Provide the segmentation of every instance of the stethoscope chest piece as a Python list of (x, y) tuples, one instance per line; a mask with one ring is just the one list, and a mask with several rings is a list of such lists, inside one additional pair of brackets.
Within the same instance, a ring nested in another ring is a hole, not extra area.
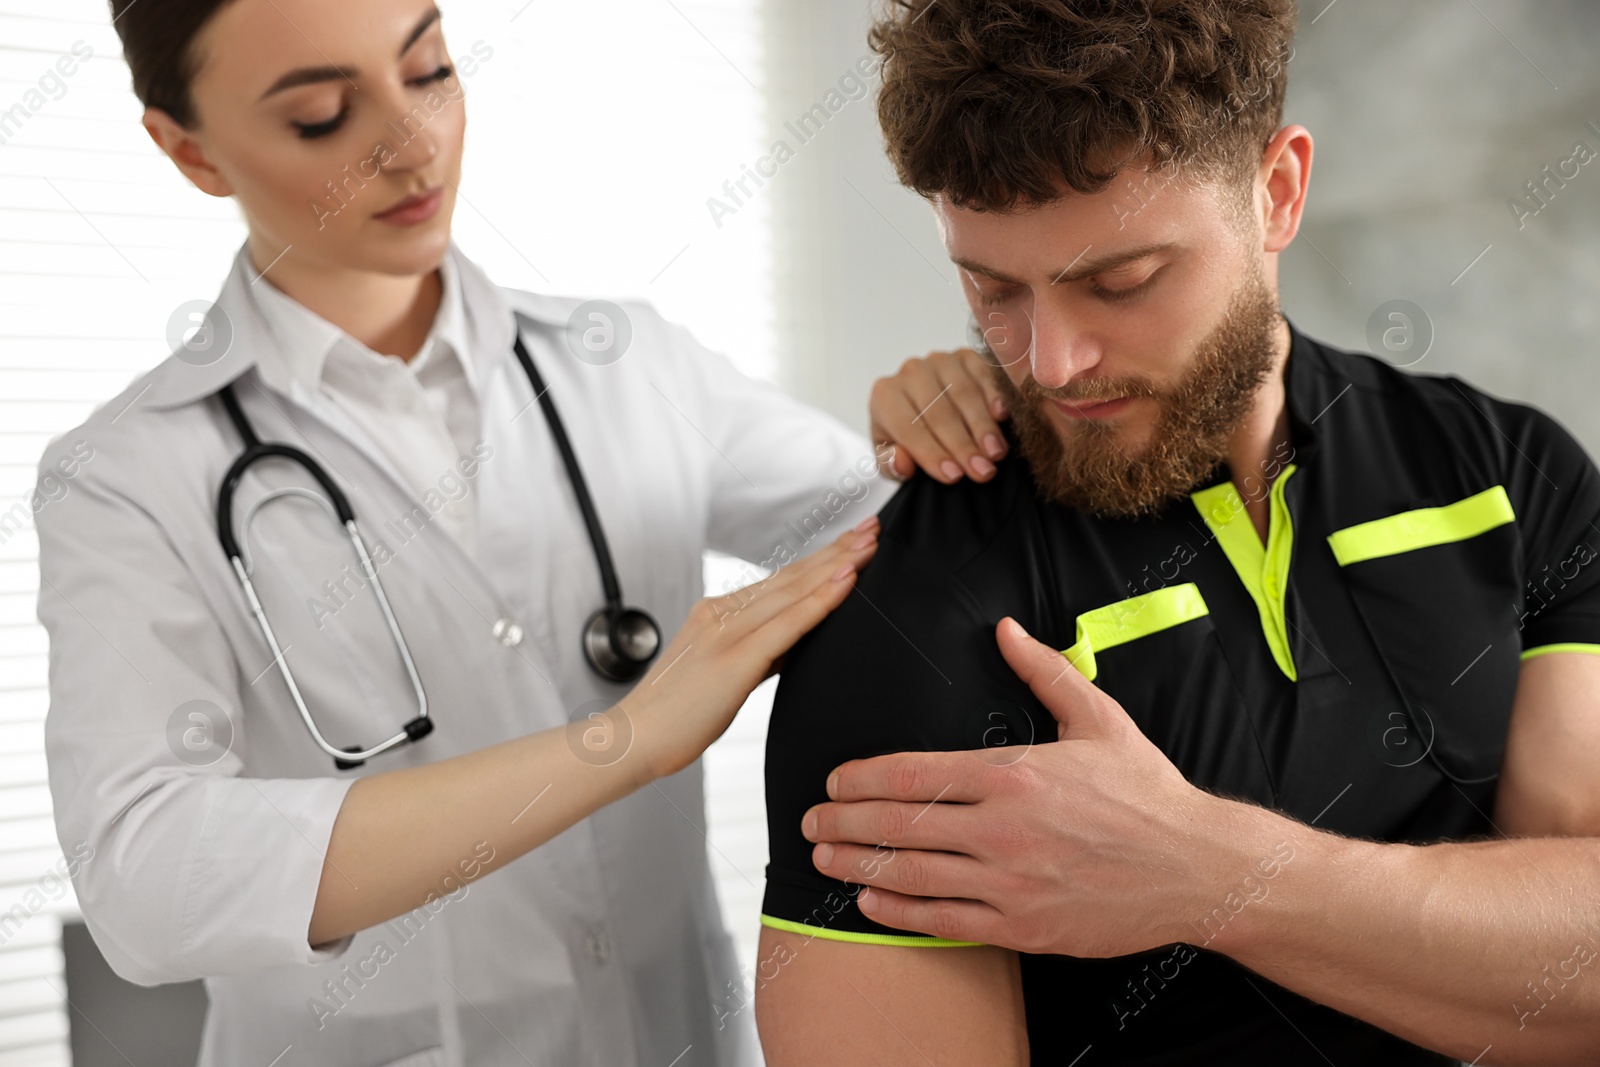
[(584, 634), (584, 654), (592, 669), (610, 681), (626, 683), (636, 680), (645, 673), (661, 646), (661, 633), (654, 619), (641, 609), (625, 608), (619, 611), (608, 607), (596, 611), (586, 623)]

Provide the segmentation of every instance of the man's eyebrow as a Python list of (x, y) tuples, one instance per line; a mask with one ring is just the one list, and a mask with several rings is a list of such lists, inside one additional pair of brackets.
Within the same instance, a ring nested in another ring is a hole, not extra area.
[[(341, 80), (351, 81), (360, 73), (352, 68), (339, 67), (331, 64), (326, 66), (298, 68), (283, 75), (261, 96), (262, 100), (289, 89), (311, 84)], [(435, 7), (426, 13), (409, 34), (398, 53), (402, 57), (441, 19), (440, 11)]]
[[(1174, 248), (1177, 243), (1169, 241), (1148, 244), (1125, 250), (1104, 253), (1091, 257), (1087, 255), (1093, 246), (1088, 246), (1053, 278), (1052, 284), (1060, 284), (1087, 278)], [(1027, 284), (1000, 271), (964, 257), (952, 257), (952, 262), (970, 272), (984, 275), (1002, 283), (1016, 285)]]

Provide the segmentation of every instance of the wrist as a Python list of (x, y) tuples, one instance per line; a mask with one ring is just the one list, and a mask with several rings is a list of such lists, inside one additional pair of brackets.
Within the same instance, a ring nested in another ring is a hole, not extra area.
[(604, 804), (650, 784), (665, 774), (661, 768), (671, 759), (662, 749), (660, 731), (655, 728), (655, 713), (650, 701), (631, 693), (623, 699), (608, 707), (599, 708), (573, 719), (561, 730), (570, 758), (589, 769), (583, 780), (600, 789)]
[(1263, 935), (1263, 921), (1270, 902), (1276, 912), (1292, 879), (1287, 876), (1304, 868), (1316, 831), (1287, 817), (1254, 804), (1205, 793), (1198, 818), (1197, 859), (1176, 919), (1179, 940), (1234, 957)]
[(616, 706), (632, 731), (631, 746), (624, 762), (633, 789), (642, 788), (678, 772), (693, 762), (693, 756), (685, 758), (674, 736), (676, 732), (670, 722), (672, 709), (661, 709), (659, 701), (639, 692), (637, 688)]
[(1226, 801), (1226, 813), (1216, 825), (1220, 839), (1230, 843), (1217, 852), (1226, 858), (1231, 874), (1222, 874), (1221, 894), (1202, 907), (1208, 921), (1197, 927), (1208, 935), (1198, 943), (1250, 967), (1263, 957), (1296, 952), (1295, 945), (1316, 941), (1320, 929), (1336, 922), (1334, 915), (1354, 885), (1366, 880), (1386, 858), (1394, 858), (1393, 846), (1350, 838), (1316, 828), (1282, 814), (1246, 802)]

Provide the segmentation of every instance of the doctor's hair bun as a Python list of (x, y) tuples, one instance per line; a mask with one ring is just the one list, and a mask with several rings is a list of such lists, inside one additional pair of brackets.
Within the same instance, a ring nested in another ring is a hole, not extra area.
[(134, 91), (143, 104), (166, 111), (176, 122), (189, 129), (197, 124), (189, 86), (199, 66), (192, 45), (203, 28), (230, 0), (109, 0), (113, 21), (122, 43), (124, 55), (132, 73)]

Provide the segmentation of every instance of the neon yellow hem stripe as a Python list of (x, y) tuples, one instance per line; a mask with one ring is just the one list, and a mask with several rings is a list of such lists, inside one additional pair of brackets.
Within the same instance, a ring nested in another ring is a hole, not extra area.
[(1504, 487), (1498, 485), (1453, 504), (1407, 511), (1340, 530), (1330, 535), (1328, 541), (1338, 563), (1342, 566), (1467, 539), (1514, 521), (1515, 514)]
[(1600, 654), (1600, 644), (1570, 643), (1557, 643), (1523, 650), (1520, 657), (1522, 661), (1553, 653), (1579, 653)]
[(982, 943), (952, 940), (912, 935), (888, 935), (839, 931), (778, 918), (763, 913), (760, 917), (761, 925), (791, 933), (819, 937), (830, 940), (896, 947), (921, 947), (934, 948), (957, 947), (983, 947)]
[(1297, 468), (1293, 463), (1285, 466), (1269, 493), (1270, 511), (1267, 542), (1264, 547), (1242, 500), (1230, 480), (1190, 495), (1206, 524), (1210, 528), (1258, 608), (1264, 636), (1277, 665), (1291, 681), (1298, 680), (1286, 627), (1284, 595), (1287, 588), (1293, 543), (1292, 523), (1284, 496), (1284, 487)]
[(1098, 676), (1095, 653), (1207, 615), (1208, 609), (1195, 583), (1184, 583), (1108, 604), (1076, 616), (1075, 644), (1060, 653), (1091, 682)]

